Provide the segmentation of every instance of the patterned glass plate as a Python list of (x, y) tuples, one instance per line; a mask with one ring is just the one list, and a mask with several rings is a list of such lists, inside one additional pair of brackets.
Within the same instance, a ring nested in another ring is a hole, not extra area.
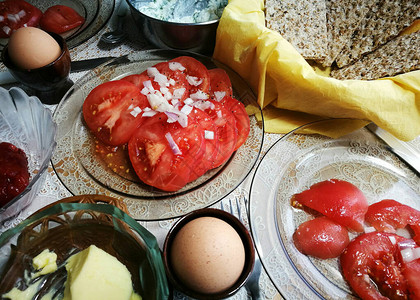
[(257, 161), (263, 143), (263, 128), (254, 115), (250, 116), (251, 128), (248, 139), (232, 156), (227, 163), (220, 167), (209, 171), (198, 179), (188, 184), (179, 191), (173, 193), (165, 192), (152, 188), (140, 182), (136, 176), (129, 176), (130, 173), (120, 172), (118, 168), (109, 167), (105, 159), (96, 154), (96, 145), (92, 135), (84, 123), (81, 109), (85, 98), (93, 88), (102, 83), (111, 80), (118, 79), (131, 74), (140, 73), (148, 67), (162, 61), (166, 61), (181, 55), (190, 55), (201, 61), (209, 68), (220, 67), (225, 69), (228, 73), (232, 82), (235, 97), (247, 106), (253, 106), (260, 119), (262, 119), (262, 113), (251, 90), (238, 75), (221, 64), (207, 57), (190, 53), (167, 50), (154, 50), (134, 53), (114, 60), (93, 70), (78, 81), (74, 86), (64, 97), (53, 115), (58, 127), (57, 140), (57, 147), (52, 159), (53, 166), (57, 175), (70, 192), (76, 195), (85, 194), (104, 194), (125, 200), (130, 215), (139, 220), (157, 220), (178, 217), (197, 209), (210, 206), (230, 193), (245, 179)]
[(267, 273), (278, 290), (286, 299), (358, 299), (341, 275), (338, 259), (321, 260), (301, 254), (294, 246), (292, 236), (298, 226), (313, 217), (304, 211), (291, 207), (290, 202), (291, 196), (308, 188), (318, 182), (334, 178), (345, 180), (354, 184), (362, 190), (370, 204), (385, 199), (393, 199), (420, 210), (420, 178), (403, 163), (378, 139), (371, 132), (364, 128), (346, 136), (336, 139), (310, 134), (299, 134), (300, 130), (310, 130), (326, 121), (321, 121), (306, 125), (282, 137), (268, 150), (258, 165), (252, 181), (250, 196), (250, 220), (252, 233), (257, 249)]
[(115, 4), (115, 0), (47, 0), (49, 1), (41, 0), (25, 0), (29, 3), (37, 7), (43, 12), (53, 5), (65, 5), (70, 7), (77, 11), (85, 20), (84, 24), (79, 28), (63, 33), (63, 36), (66, 40), (68, 48), (71, 49), (83, 43), (99, 32), (105, 25), (111, 16), (113, 12)]

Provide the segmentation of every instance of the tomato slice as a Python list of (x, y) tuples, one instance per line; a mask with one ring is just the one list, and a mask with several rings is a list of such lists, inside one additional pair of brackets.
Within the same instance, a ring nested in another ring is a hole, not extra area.
[(420, 211), (391, 199), (386, 199), (370, 205), (365, 216), (365, 221), (379, 231), (391, 232), (393, 233), (400, 228), (404, 228), (408, 225), (410, 226), (415, 234), (414, 239), (416, 242), (420, 244)]
[[(399, 260), (399, 251), (396, 243), (405, 239), (395, 234), (377, 232), (362, 234), (351, 241), (340, 257), (341, 266), (344, 277), (357, 295), (363, 299), (407, 299), (408, 294), (407, 283), (401, 271), (401, 263)], [(395, 239), (395, 245), (390, 239)]]
[(365, 195), (354, 185), (346, 181), (335, 179), (331, 179), (314, 184), (308, 189), (300, 193), (293, 195), (291, 201), (292, 206), (299, 208), (307, 207), (317, 211), (330, 218), (336, 222), (346, 227), (358, 232), (362, 232), (364, 230), (363, 225), (365, 214), (368, 208), (368, 204)]
[(218, 154), (219, 150), (219, 143), (218, 132), (214, 121), (212, 117), (202, 110), (197, 108), (194, 108), (189, 115), (191, 117), (200, 125), (203, 132), (204, 140), (204, 154), (202, 160), (192, 169), (191, 176), (189, 181), (192, 181), (203, 175), (205, 173), (210, 169), (213, 168), (213, 164)]
[(216, 126), (216, 130), (218, 141), (217, 154), (215, 157), (211, 168), (215, 168), (218, 167), (227, 161), (231, 156), (235, 150), (236, 143), (238, 134), (237, 132), (236, 121), (234, 115), (225, 107), (220, 103), (216, 101), (208, 100), (213, 104), (214, 108), (205, 109), (205, 111), (213, 120)]
[(140, 89), (130, 82), (121, 80), (106, 82), (94, 88), (89, 94), (85, 100), (83, 106), (83, 114), (85, 122), (95, 136), (106, 144), (115, 146), (127, 143), (133, 133), (142, 121), (141, 112), (144, 108), (149, 106), (146, 96), (140, 93)]
[(203, 157), (204, 153), (204, 139), (200, 125), (190, 118), (187, 127), (183, 128), (178, 122), (168, 123), (168, 116), (164, 113), (160, 113), (145, 120), (129, 141), (128, 148), (130, 160), (140, 180), (149, 185), (165, 191), (176, 191), (186, 185), (190, 180), (191, 171)]
[(349, 243), (348, 229), (324, 216), (322, 216), (302, 223), (297, 229), (293, 235), (293, 240), (296, 247), (301, 253), (313, 256), (318, 258), (325, 259), (338, 257), (343, 251)]
[(0, 38), (8, 38), (16, 30), (21, 27), (37, 27), (39, 23), (42, 16), (42, 11), (36, 7), (27, 2), (23, 0), (6, 0), (1, 2), (0, 3)]
[(250, 129), (250, 120), (243, 103), (232, 97), (227, 96), (223, 98), (222, 103), (233, 115), (235, 117), (237, 130), (238, 133), (237, 140), (234, 150), (236, 151), (238, 148), (244, 144), (249, 135)]
[(43, 30), (60, 34), (81, 26), (85, 21), (84, 17), (81, 16), (77, 11), (72, 8), (68, 6), (62, 5), (55, 5), (48, 8), (44, 13), (40, 21), (40, 26)]
[(186, 76), (190, 86), (191, 93), (195, 93), (199, 91), (209, 95), (210, 89), (210, 77), (207, 68), (199, 61), (191, 57), (187, 56), (181, 56), (176, 58), (169, 61), (169, 64), (176, 62), (180, 64), (186, 69), (182, 71)]
[(231, 82), (229, 77), (225, 70), (224, 70), (220, 68), (213, 68), (215, 69), (210, 69), (208, 70), (210, 79), (210, 95), (211, 99), (218, 101), (222, 100), (224, 96), (233, 97), (233, 91)]

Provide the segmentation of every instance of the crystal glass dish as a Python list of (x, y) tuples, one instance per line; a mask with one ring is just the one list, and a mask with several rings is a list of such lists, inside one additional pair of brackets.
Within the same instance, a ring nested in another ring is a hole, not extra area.
[(51, 157), (56, 145), (55, 138), (56, 126), (53, 120), (50, 110), (43, 105), (37, 97), (29, 97), (22, 89), (13, 87), (9, 90), (0, 87), (0, 142), (8, 142), (23, 150), (27, 157), (30, 176), (30, 181), (25, 190), (5, 205), (0, 208), (0, 223), (15, 216), (32, 202), (36, 195), (42, 187)]
[[(233, 71), (211, 58), (187, 52), (168, 50), (153, 50), (139, 52), (116, 59), (93, 70), (78, 81), (67, 93), (58, 106), (54, 114), (54, 119), (58, 124), (57, 148), (52, 159), (53, 166), (58, 176), (63, 183), (73, 195), (86, 194), (104, 194), (121, 199), (125, 202), (132, 217), (139, 220), (155, 220), (166, 219), (180, 216), (197, 209), (210, 206), (230, 193), (243, 181), (252, 169), (258, 159), (262, 145), (264, 132), (262, 124), (257, 121), (255, 114), (262, 120), (262, 113), (257, 103), (256, 98), (249, 86)], [(84, 122), (82, 114), (82, 106), (85, 99), (91, 90), (103, 82), (122, 78), (127, 75), (140, 73), (148, 67), (152, 66), (159, 62), (166, 61), (182, 55), (189, 55), (199, 60), (208, 68), (220, 67), (225, 69), (228, 73), (232, 83), (234, 96), (246, 106), (251, 106), (256, 113), (249, 116), (251, 125), (250, 132), (247, 140), (231, 157), (224, 165), (209, 171), (198, 179), (188, 184), (177, 192), (165, 192), (157, 190), (143, 184), (135, 177), (130, 177), (111, 168), (95, 153), (95, 143), (89, 130)]]
[(125, 206), (118, 200), (106, 196), (88, 195), (63, 199), (38, 211), (13, 228), (6, 231), (0, 235), (0, 295), (19, 285), (21, 289), (29, 284), (27, 273), (32, 270), (32, 259), (46, 248), (57, 254), (57, 263), (58, 269), (52, 273), (40, 276), (43, 283), (36, 292), (36, 298), (49, 292), (62, 294), (67, 274), (65, 267), (65, 262), (68, 257), (92, 245), (96, 246), (112, 255), (125, 265), (131, 274), (134, 291), (145, 299), (168, 299), (169, 291), (161, 254), (156, 238), (152, 234), (124, 212)]
[[(293, 194), (301, 192), (318, 182), (334, 178), (344, 180), (354, 184), (365, 194), (369, 204), (386, 199), (392, 199), (420, 210), (420, 178), (371, 132), (365, 128), (340, 138), (334, 139), (314, 134), (302, 134), (303, 131), (316, 133), (316, 127), (324, 125), (337, 126), (334, 121), (329, 120), (311, 123), (295, 130), (276, 141), (263, 157), (259, 164), (252, 180), (249, 205), (251, 232), (264, 267), (279, 292), (287, 299), (358, 299), (341, 274), (339, 258), (329, 259), (319, 259), (300, 253), (293, 244), (293, 234), (298, 226), (313, 217), (308, 212), (292, 207), (290, 201)], [(351, 233), (350, 238), (356, 237)]]

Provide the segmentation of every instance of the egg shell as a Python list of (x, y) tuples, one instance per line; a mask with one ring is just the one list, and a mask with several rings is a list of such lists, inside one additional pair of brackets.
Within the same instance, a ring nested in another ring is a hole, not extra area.
[(233, 227), (226, 222), (216, 217), (199, 217), (189, 222), (182, 227), (176, 235), (173, 241), (170, 252), (171, 262), (174, 271), (177, 277), (193, 290), (201, 293), (210, 294), (222, 292), (232, 286), (239, 278), (244, 268), (245, 262), (245, 251), (243, 243), (239, 235)]
[(22, 27), (15, 31), (11, 36), (8, 43), (8, 53), (13, 63), (18, 67), (22, 69), (36, 69), (45, 66), (54, 61), (60, 56), (62, 51), (57, 41), (46, 32), (40, 29), (33, 27)]

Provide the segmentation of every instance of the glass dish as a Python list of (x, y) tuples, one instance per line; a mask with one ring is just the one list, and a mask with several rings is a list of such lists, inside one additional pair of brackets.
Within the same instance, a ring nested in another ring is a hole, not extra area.
[(85, 20), (84, 24), (78, 28), (62, 34), (65, 39), (69, 49), (71, 49), (83, 43), (99, 32), (105, 25), (107, 23), (113, 12), (115, 4), (115, 0), (47, 0), (49, 1), (41, 0), (25, 0), (29, 3), (40, 9), (43, 12), (53, 5), (65, 5), (70, 7), (77, 11)]
[(22, 89), (14, 87), (8, 90), (0, 87), (0, 142), (8, 142), (23, 150), (27, 156), (30, 179), (29, 183), (25, 190), (18, 195), (2, 207), (0, 207), (0, 223), (16, 216), (26, 207), (31, 203), (43, 185), (51, 157), (56, 145), (55, 140), (56, 126), (53, 121), (51, 111), (43, 105), (37, 97), (29, 97)]
[[(333, 139), (313, 134), (299, 134), (300, 130), (316, 130), (316, 127), (332, 121), (320, 121), (303, 126), (282, 137), (269, 149), (260, 162), (252, 180), (249, 206), (251, 231), (263, 264), (270, 278), (280, 293), (287, 299), (358, 299), (341, 275), (338, 259), (321, 260), (301, 254), (294, 246), (292, 236), (297, 227), (302, 223), (312, 218), (311, 215), (290, 205), (291, 196), (308, 188), (318, 182), (334, 178), (345, 180), (357, 185), (367, 197), (369, 204), (385, 199), (393, 199), (420, 210), (420, 178), (393, 154), (378, 138), (365, 128), (340, 138)], [(332, 122), (330, 126), (338, 126)]]
[(89, 131), (84, 123), (81, 111), (83, 101), (91, 90), (98, 85), (109, 80), (118, 79), (131, 74), (140, 73), (148, 67), (181, 55), (190, 55), (198, 59), (208, 67), (221, 67), (227, 71), (231, 79), (235, 97), (246, 105), (254, 106), (261, 119), (262, 113), (251, 90), (237, 74), (221, 64), (207, 57), (190, 53), (167, 50), (154, 50), (140, 52), (116, 59), (95, 69), (75, 83), (74, 87), (65, 95), (54, 113), (54, 119), (58, 124), (57, 148), (52, 159), (53, 166), (58, 176), (71, 193), (76, 195), (83, 194), (105, 194), (124, 200), (132, 217), (141, 220), (157, 220), (178, 217), (197, 209), (210, 206), (227, 195), (239, 185), (249, 173), (257, 161), (263, 143), (263, 127), (257, 120), (254, 115), (250, 116), (251, 128), (248, 139), (232, 156), (226, 164), (209, 172), (180, 190), (173, 193), (159, 191), (143, 184), (135, 177), (127, 176), (109, 168), (106, 163), (95, 154), (95, 144)]
[(22, 289), (29, 284), (28, 279), (28, 272), (33, 272), (32, 259), (44, 250), (48, 249), (57, 254), (57, 271), (44, 275), (39, 279), (43, 282), (36, 292), (35, 299), (49, 292), (62, 293), (64, 288), (63, 284), (66, 278), (65, 261), (69, 256), (86, 248), (93, 244), (114, 256), (125, 265), (131, 274), (135, 292), (141, 295), (145, 299), (167, 299), (169, 295), (169, 289), (161, 254), (156, 238), (146, 229), (140, 225), (124, 212), (125, 207), (118, 199), (96, 195), (82, 195), (82, 196), (66, 198), (41, 209), (23, 221), (15, 227), (6, 231), (0, 235), (0, 295), (9, 291), (17, 285)]

